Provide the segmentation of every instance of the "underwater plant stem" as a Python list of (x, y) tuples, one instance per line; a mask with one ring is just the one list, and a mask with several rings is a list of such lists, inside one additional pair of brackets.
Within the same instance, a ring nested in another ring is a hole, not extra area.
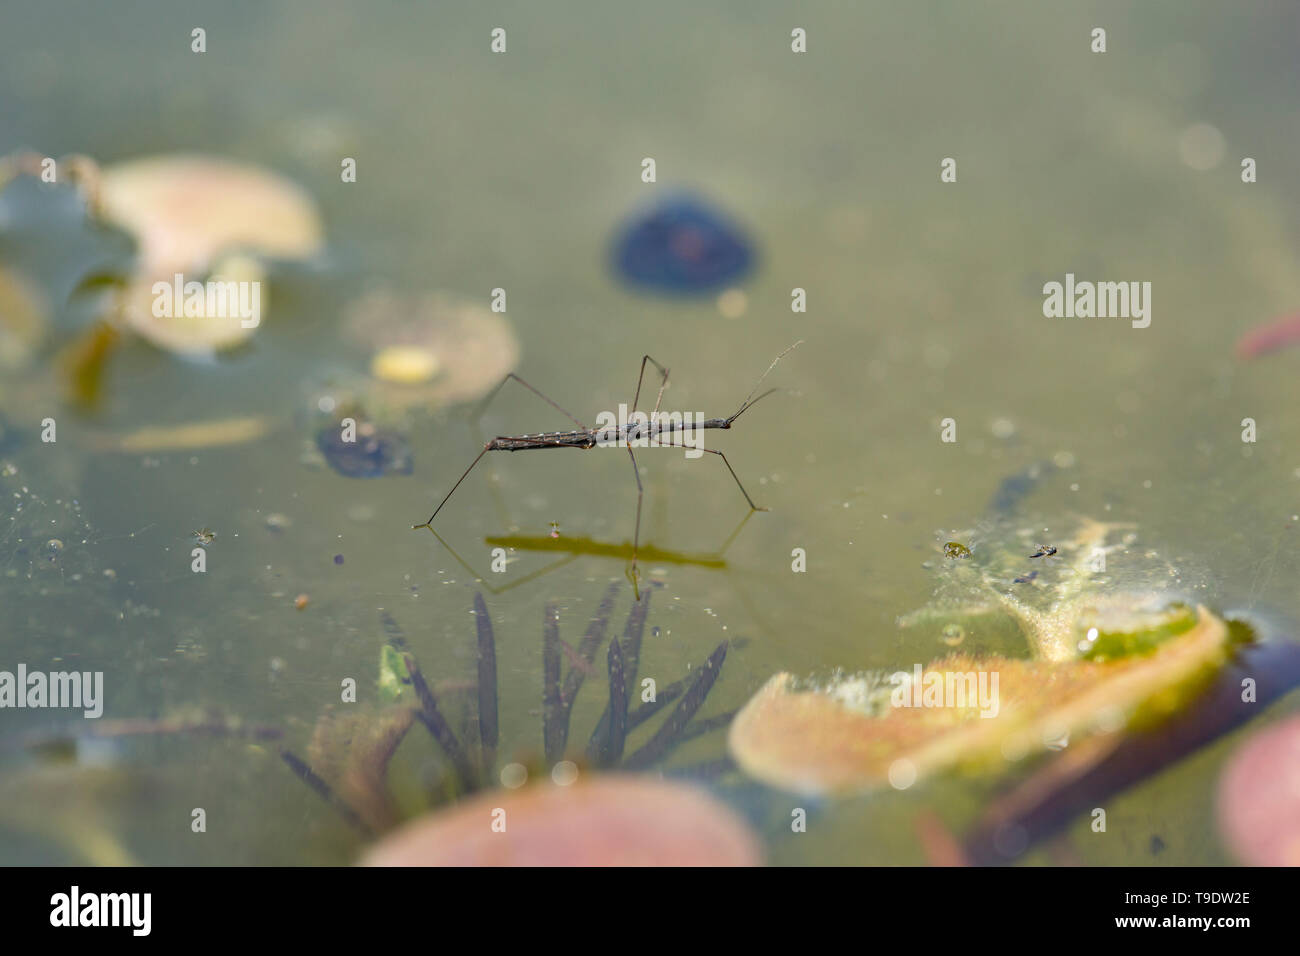
[(331, 788), (327, 782), (312, 771), (306, 763), (286, 748), (279, 751), (282, 759), (298, 777), (339, 812), (347, 822), (366, 837), (371, 838), (374, 834), (370, 827), (363, 822), (359, 814)]

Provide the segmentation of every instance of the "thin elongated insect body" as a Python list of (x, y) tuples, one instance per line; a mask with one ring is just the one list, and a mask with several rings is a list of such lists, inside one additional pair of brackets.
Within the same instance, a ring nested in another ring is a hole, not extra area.
[[(759, 378), (754, 387), (736, 412), (729, 417), (706, 419), (675, 414), (659, 417), (660, 405), (669, 380), (669, 371), (648, 355), (643, 356), (635, 396), (625, 424), (590, 428), (531, 385), (510, 372), (486, 398), (476, 413), (476, 418), (507, 382), (513, 379), (569, 418), (578, 428), (571, 430), (495, 437), (487, 442), (435, 509), (428, 521), (411, 527), (432, 529), (432, 522), (467, 476), (488, 451), (515, 451), (566, 448), (587, 450), (600, 445), (624, 445), (629, 454), (637, 487), (637, 505), (631, 564), (629, 574), (638, 595), (637, 558), (643, 489), (633, 447), (669, 447), (686, 443), (688, 436), (704, 430), (729, 429), (742, 414), (759, 401), (779, 389), (772, 388), (755, 395), (764, 379), (784, 356), (801, 344), (802, 339), (781, 352)], [(662, 375), (654, 408), (648, 416), (637, 411), (647, 363), (652, 365)], [(717, 455), (723, 461), (752, 511), (768, 510), (755, 504), (722, 451), (700, 447), (698, 452)]]

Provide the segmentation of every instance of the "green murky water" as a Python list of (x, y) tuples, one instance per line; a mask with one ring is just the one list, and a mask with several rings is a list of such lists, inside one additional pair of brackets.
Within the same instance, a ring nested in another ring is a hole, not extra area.
[[(480, 582), (428, 533), (411, 531), (475, 454), (479, 438), (452, 409), (420, 417), (411, 434), (414, 474), (360, 482), (303, 463), (310, 397), (328, 375), (364, 362), (337, 334), (345, 305), (378, 279), (407, 294), (440, 288), (484, 301), (501, 286), (523, 350), (518, 372), (585, 420), (631, 399), (642, 353), (672, 367), (671, 408), (729, 415), (780, 349), (804, 338), (771, 376), (784, 387), (716, 440), (767, 514), (754, 515), (726, 550), (726, 569), (670, 564), (652, 601), (642, 670), (673, 679), (727, 637), (752, 638), (730, 654), (705, 712), (735, 709), (775, 671), (908, 667), (944, 653), (897, 629), (896, 618), (929, 598), (936, 532), (972, 526), (1004, 478), (1039, 460), (1065, 465), (1025, 499), (1025, 522), (1044, 531), (1076, 514), (1138, 523), (1140, 539), (1197, 580), (1207, 604), (1294, 619), (1300, 445), (1291, 352), (1243, 364), (1231, 352), (1245, 329), (1297, 307), (1297, 205), (1285, 171), (1300, 144), (1292, 118), (1295, 12), (1289, 3), (1250, 3), (1248, 16), (1215, 3), (1087, 4), (1050, 15), (1040, 4), (921, 3), (874, 12), (847, 5), (657, 4), (644, 8), (520, 4), (484, 9), (227, 4), (220, 9), (55, 3), (7, 11), (0, 41), (0, 152), (89, 153), (102, 163), (184, 148), (254, 161), (298, 180), (320, 204), (330, 247), (322, 267), (278, 276), (275, 307), (253, 348), (215, 365), (189, 364), (132, 341), (113, 357), (104, 407), (90, 418), (62, 406), (47, 374), (0, 378), (0, 462), (0, 667), (103, 670), (106, 718), (153, 717), (196, 707), (279, 728), (298, 751), (345, 676), (371, 687), (386, 608), (403, 627), (426, 672), (451, 680), (474, 675), (473, 589), (485, 589), (498, 640), (503, 752), (538, 749), (543, 605), (558, 601), (571, 640), (626, 560), (585, 554), (510, 588), (563, 555), (519, 552), (505, 574), (491, 574), (489, 536), (510, 534), (629, 540), (636, 494), (622, 454), (507, 456), (474, 475), (439, 519), (439, 534), (487, 580)], [(75, 861), (106, 834), (142, 863), (339, 862), (361, 846), (343, 822), (280, 763), (273, 746), (226, 738), (158, 737), (87, 749), (76, 767), (0, 752), (0, 860)], [(744, 315), (628, 293), (605, 266), (612, 232), (654, 189), (697, 188), (748, 226), (761, 248)], [(1212, 818), (1213, 781), (1238, 734), (1116, 799), (1106, 840), (1078, 831), (1074, 850), (1087, 862), (1222, 862)], [(771, 813), (790, 800), (736, 786), (729, 798), (768, 811), (767, 848), (776, 862), (921, 862), (907, 819), (919, 798), (959, 821), (978, 796), (950, 783), (822, 808), (808, 834), (792, 837)], [(647, 541), (678, 552), (716, 552), (748, 510), (719, 461), (643, 452)], [(52, 287), (116, 249), (71, 242), (76, 216), (57, 198), (20, 182), (0, 202), (0, 258), (38, 273)], [(95, 436), (240, 414), (270, 417), (268, 438), (228, 448), (142, 454), (104, 453)], [(1152, 323), (1043, 317), (1041, 285), (1065, 276), (1152, 282)], [(523, 392), (498, 399), (482, 426), (494, 435), (564, 428), (563, 419)], [(1223, 155), (1211, 169), (1194, 169), (1179, 155), (1180, 136), (1198, 122), (1220, 131)], [(0, 734), (51, 727), (52, 712), (3, 711)], [(205, 575), (190, 572), (191, 530), (216, 530)], [(684, 747), (677, 764), (721, 756), (718, 732)], [(599, 690), (590, 687), (573, 720), (584, 729), (599, 715)], [(416, 774), (433, 757), (413, 741), (403, 758)], [(339, 156), (358, 158), (358, 183), (339, 183)], [(508, 54), (488, 53), (489, 29), (508, 28)], [(1109, 53), (1088, 53), (1088, 31), (1108, 28)], [(791, 27), (808, 29), (809, 53), (789, 53)], [(640, 182), (642, 157), (657, 158), (659, 184)], [(939, 183), (940, 159), (957, 158), (958, 182)], [(192, 27), (207, 29), (208, 53), (189, 52)], [(1244, 156), (1258, 160), (1259, 183), (1239, 181)], [(190, 832), (191, 808), (208, 810), (208, 833)], [(57, 443), (37, 438), (44, 417), (58, 419)], [(792, 288), (807, 289), (808, 313), (791, 313)], [(957, 442), (940, 442), (942, 419), (956, 419)], [(1245, 417), (1258, 422), (1259, 441), (1242, 444)], [(806, 549), (807, 572), (791, 572), (793, 548)], [(632, 598), (624, 586), (613, 619), (621, 624)]]

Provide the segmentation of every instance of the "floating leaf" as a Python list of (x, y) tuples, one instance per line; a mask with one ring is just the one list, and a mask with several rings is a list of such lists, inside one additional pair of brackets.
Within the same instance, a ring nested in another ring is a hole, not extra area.
[(1201, 606), (1195, 626), (1176, 637), (1169, 637), (1152, 652), (1108, 662), (1015, 660), (954, 655), (929, 665), (917, 680), (871, 683), (842, 681), (828, 688), (801, 690), (788, 672), (775, 675), (738, 714), (730, 729), (729, 746), (734, 759), (748, 774), (780, 788), (815, 795), (869, 790), (892, 782), (902, 788), (931, 773), (958, 766), (986, 770), (1091, 733), (1121, 730), (1124, 726), (1162, 719), (1177, 710), (1226, 659), (1229, 631), (1221, 619)]

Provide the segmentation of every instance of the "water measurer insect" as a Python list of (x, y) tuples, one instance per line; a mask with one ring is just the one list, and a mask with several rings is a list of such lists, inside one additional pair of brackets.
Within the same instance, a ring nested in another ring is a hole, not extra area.
[[(508, 374), (481, 404), (476, 417), (507, 382), (513, 379), (566, 416), (579, 427), (575, 430), (495, 437), (486, 444), (435, 509), (428, 521), (411, 527), (432, 529), (432, 522), (459, 486), (487, 452), (563, 448), (590, 449), (599, 445), (621, 444), (625, 446), (630, 457), (637, 488), (637, 505), (631, 564), (629, 575), (635, 587), (643, 489), (633, 447), (668, 447), (688, 444), (698, 430), (731, 428), (737, 418), (760, 400), (778, 389), (772, 388), (755, 396), (763, 380), (786, 354), (801, 344), (802, 339), (781, 352), (758, 379), (754, 387), (736, 412), (726, 418), (691, 418), (675, 414), (661, 419), (659, 415), (661, 402), (669, 380), (669, 371), (647, 354), (643, 358), (631, 412), (624, 423), (588, 427), (551, 399), (513, 373)], [(654, 408), (648, 415), (636, 412), (647, 364), (652, 364), (662, 376)], [(755, 504), (722, 451), (689, 445), (694, 451), (717, 455), (727, 467), (750, 508), (755, 511), (768, 510)]]

